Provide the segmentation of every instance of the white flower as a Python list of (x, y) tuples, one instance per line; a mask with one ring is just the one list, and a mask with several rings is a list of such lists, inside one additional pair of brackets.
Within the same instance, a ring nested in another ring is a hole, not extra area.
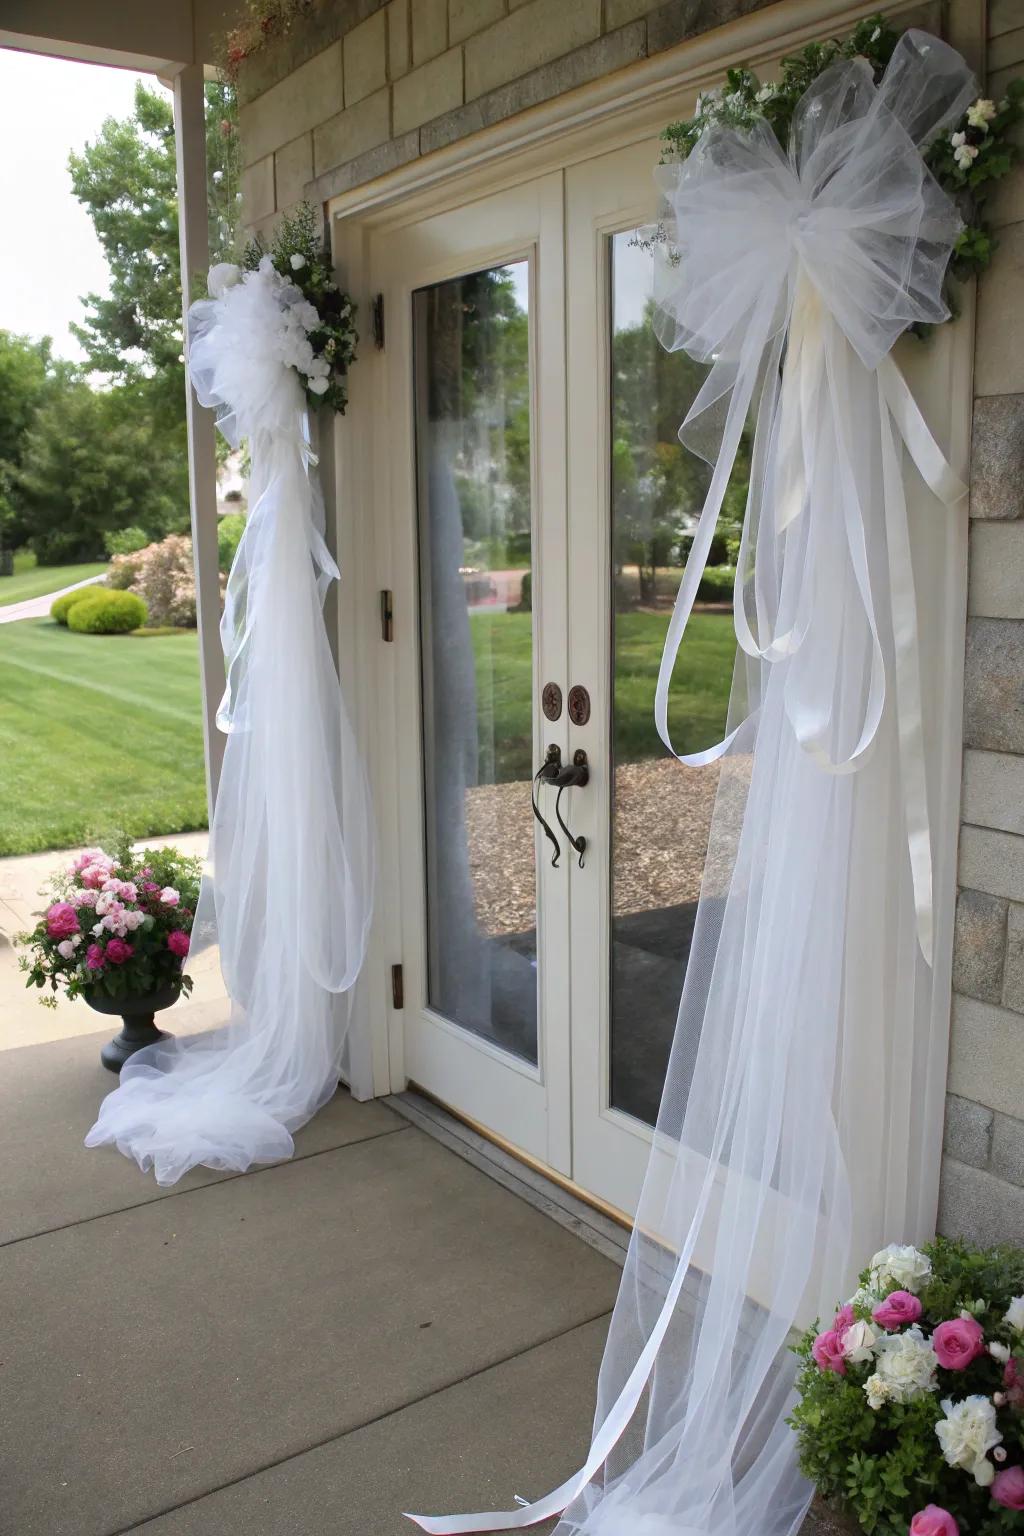
[(69, 938), (59, 943), (57, 947), (58, 954), (65, 959), (72, 959), (76, 948)]
[(1007, 1346), (994, 1340), (988, 1346), (988, 1352), (994, 1359), (1003, 1364), (1007, 1363), (1011, 1357), (1011, 1352)]
[(882, 1298), (877, 1293), (869, 1287), (861, 1286), (849, 1300), (848, 1305), (865, 1308), (872, 1311)]
[(294, 306), (292, 311), (306, 333), (316, 330), (320, 323), (320, 316), (315, 306), (309, 302), (304, 300)]
[(983, 1487), (991, 1484), (995, 1471), (987, 1455), (1003, 1438), (996, 1426), (996, 1410), (988, 1398), (980, 1395), (971, 1395), (957, 1404), (948, 1399), (941, 1401), (945, 1417), (936, 1423), (935, 1430), (948, 1465), (962, 1468), (973, 1473), (976, 1483)]
[(101, 937), (104, 931), (104, 927), (102, 921), (93, 926), (92, 931), (93, 936), (97, 938)]
[(301, 253), (295, 252), (289, 257), (291, 269), (297, 272), (306, 266), (306, 258)]
[(877, 1411), (886, 1403), (892, 1400), (893, 1394), (891, 1386), (883, 1377), (875, 1373), (864, 1382), (863, 1389), (867, 1397), (868, 1403), (873, 1410)]
[(761, 104), (768, 102), (776, 93), (776, 84), (769, 82), (760, 86), (756, 94), (756, 101)]
[(108, 913), (112, 905), (116, 899), (112, 892), (102, 891), (96, 902), (95, 909), (97, 916), (101, 917)]
[(874, 1255), (870, 1267), (870, 1288), (882, 1295), (892, 1288), (907, 1290), (915, 1295), (931, 1274), (931, 1264), (929, 1259), (912, 1245), (891, 1244)]
[(310, 377), (308, 384), (310, 391), (317, 395), (325, 394), (329, 386), (329, 381), (326, 377), (320, 376)]
[(989, 99), (979, 98), (967, 111), (967, 120), (971, 127), (987, 132), (988, 124), (996, 114), (995, 103)]
[(863, 1363), (872, 1358), (879, 1333), (871, 1324), (863, 1321), (855, 1321), (842, 1335), (842, 1350), (846, 1359), (855, 1364)]
[(208, 280), (208, 290), (212, 298), (221, 300), (228, 289), (238, 284), (242, 276), (240, 267), (235, 264), (223, 262), (215, 264), (209, 271)]
[(217, 170), (213, 172), (212, 179), (214, 183), (220, 183), (223, 179), (223, 170)]
[(915, 1325), (902, 1333), (884, 1334), (876, 1341), (875, 1354), (877, 1374), (888, 1384), (893, 1401), (907, 1402), (922, 1394), (936, 1389), (937, 1358), (930, 1340), (925, 1339), (919, 1327)]
[(978, 154), (978, 148), (966, 142), (966, 136), (964, 132), (956, 132), (951, 135), (951, 143), (954, 149), (954, 160), (961, 169), (968, 169)]
[(1009, 1327), (1020, 1333), (1024, 1333), (1024, 1295), (1013, 1297), (1003, 1319)]
[(76, 933), (71, 936), (70, 942), (75, 949), (82, 943), (82, 937), (81, 933)]

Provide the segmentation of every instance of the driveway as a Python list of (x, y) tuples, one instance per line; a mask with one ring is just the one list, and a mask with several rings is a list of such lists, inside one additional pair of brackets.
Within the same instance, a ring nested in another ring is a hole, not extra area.
[(58, 596), (104, 580), (105, 572), (60, 589), (34, 598), (0, 607), (0, 625), (26, 619), (45, 617), (48, 613), (53, 602)]

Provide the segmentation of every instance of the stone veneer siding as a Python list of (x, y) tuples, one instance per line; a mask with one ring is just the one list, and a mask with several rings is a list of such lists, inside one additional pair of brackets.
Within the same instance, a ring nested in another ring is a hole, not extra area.
[(563, 0), (322, 0), (285, 38), (245, 65), (239, 84), (245, 224), (261, 228), (305, 196), (320, 202), (488, 126), (769, 4), (771, 0)]
[[(939, 1229), (981, 1240), (1024, 1239), (1024, 299), (1024, 170), (1002, 188), (994, 208), (1000, 247), (979, 291), (971, 509), (969, 618), (966, 649), (964, 778), (949, 1083)], [(486, 126), (770, 3), (760, 0), (555, 0), (323, 0), (285, 39), (246, 66), (240, 85), (244, 212), (248, 226), (265, 227), (304, 196), (322, 201)], [(1023, 0), (990, 0), (987, 91), (995, 96), (1024, 66)]]

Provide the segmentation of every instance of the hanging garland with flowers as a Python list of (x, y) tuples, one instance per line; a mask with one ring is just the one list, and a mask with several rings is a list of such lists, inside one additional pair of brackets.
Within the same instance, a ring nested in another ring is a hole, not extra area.
[[(744, 66), (727, 71), (725, 86), (698, 95), (694, 117), (669, 124), (663, 132), (665, 162), (685, 160), (705, 131), (717, 125), (749, 130), (759, 118), (768, 123), (783, 149), (787, 149), (795, 106), (813, 81), (838, 60), (862, 58), (871, 66), (876, 86), (885, 72), (901, 34), (880, 13), (862, 21), (847, 39), (812, 43), (797, 54), (783, 59), (778, 80), (762, 83), (754, 72)], [(984, 205), (993, 185), (1009, 172), (1021, 153), (1010, 132), (1024, 117), (1024, 79), (1012, 80), (998, 102), (979, 96), (952, 130), (939, 136), (923, 155), (934, 177), (955, 203), (964, 222), (949, 263), (948, 276), (962, 282), (982, 273), (989, 263), (996, 243), (984, 219)], [(653, 239), (663, 238), (660, 226)]]

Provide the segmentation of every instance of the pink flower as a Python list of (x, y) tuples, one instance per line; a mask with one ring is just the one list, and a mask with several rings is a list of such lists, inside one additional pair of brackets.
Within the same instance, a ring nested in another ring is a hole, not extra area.
[(105, 959), (103, 949), (101, 945), (97, 943), (93, 943), (88, 948), (86, 956), (86, 965), (88, 969), (95, 970), (99, 970), (103, 968)]
[[(922, 1314), (922, 1304), (916, 1296), (909, 1292), (897, 1289), (873, 1309), (872, 1315), (875, 1321), (888, 1331), (895, 1330), (918, 1321)], [(927, 1506), (930, 1510), (936, 1506)]]
[(68, 938), (74, 933), (79, 932), (79, 923), (75, 908), (68, 902), (57, 902), (49, 908), (46, 915), (47, 931), (49, 937), (59, 940)]
[(143, 890), (148, 894), (159, 893), (160, 889), (159, 885), (148, 879), (143, 882)]
[(130, 958), (133, 953), (133, 946), (120, 938), (113, 938), (108, 943), (106, 949), (106, 957), (112, 964), (122, 964)]
[(177, 956), (183, 958), (188, 954), (190, 945), (189, 937), (183, 930), (172, 930), (167, 936), (167, 947)]
[(852, 1303), (845, 1303), (836, 1313), (831, 1329), (842, 1336), (849, 1327), (853, 1325), (855, 1317)]
[(180, 899), (179, 892), (173, 888), (168, 886), (161, 890), (160, 895), (160, 900), (163, 905), (176, 906)]
[(934, 1330), (931, 1341), (940, 1365), (948, 1369), (964, 1369), (980, 1354), (984, 1352), (984, 1339), (983, 1330), (977, 1320), (969, 1316), (949, 1320), (942, 1323)]
[(102, 849), (94, 848), (85, 850), (79, 854), (68, 868), (68, 873), (73, 874), (79, 873), (84, 869), (93, 864), (104, 864), (109, 867), (112, 862)]
[(1011, 1357), (1005, 1366), (1003, 1379), (1006, 1392), (1006, 1401), (1012, 1406), (1018, 1406), (1024, 1408), (1024, 1377), (1018, 1368), (1015, 1358)]
[(913, 1516), (909, 1528), (910, 1536), (958, 1536), (959, 1528), (957, 1522), (949, 1511), (940, 1506), (929, 1504)]
[(131, 903), (137, 902), (138, 897), (138, 891), (135, 883), (130, 881), (121, 882), (120, 893), (122, 900)]
[(845, 1375), (847, 1367), (842, 1344), (842, 1336), (838, 1330), (832, 1329), (818, 1335), (812, 1346), (812, 1355), (819, 1369)]
[(100, 890), (109, 877), (109, 866), (101, 863), (94, 863), (81, 870), (79, 876), (81, 884), (85, 887)]
[(1024, 1511), (1024, 1467), (1013, 1466), (997, 1473), (991, 1485), (990, 1492), (993, 1500), (1004, 1507), (1015, 1511)]
[(76, 889), (69, 895), (69, 902), (76, 908), (95, 908), (99, 893), (94, 889)]

